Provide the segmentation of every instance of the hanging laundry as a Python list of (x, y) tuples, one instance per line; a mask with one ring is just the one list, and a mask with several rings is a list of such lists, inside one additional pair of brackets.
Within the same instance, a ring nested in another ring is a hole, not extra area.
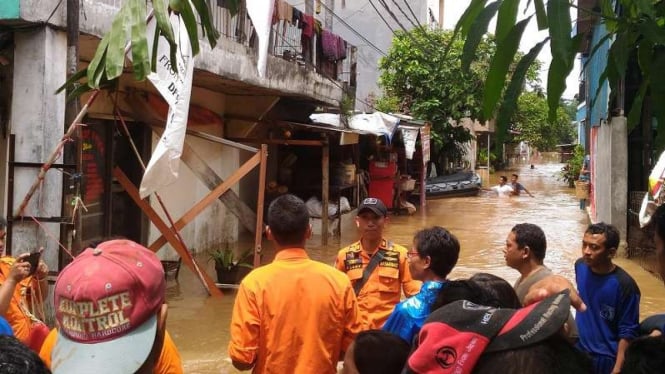
[(320, 32), (322, 50), (323, 56), (328, 60), (334, 60), (335, 54), (336, 54), (335, 35), (331, 32), (325, 29)]
[(342, 60), (346, 58), (347, 56), (346, 52), (347, 50), (347, 43), (341, 36), (337, 36), (338, 40), (337, 43), (338, 49), (337, 56), (337, 60)]
[(313, 16), (308, 14), (303, 13), (302, 16), (301, 24), (299, 27), (303, 30), (302, 33), (302, 37), (305, 38), (312, 38), (314, 35), (314, 23), (315, 21)]
[(293, 12), (292, 17), (292, 22), (290, 22), (294, 25), (297, 25), (297, 27), (300, 27), (302, 16), (303, 13), (298, 9), (297, 8), (293, 8), (292, 11)]
[(288, 22), (291, 23), (293, 15), (293, 7), (285, 1), (283, 0), (278, 0), (278, 18), (279, 20), (283, 20)]

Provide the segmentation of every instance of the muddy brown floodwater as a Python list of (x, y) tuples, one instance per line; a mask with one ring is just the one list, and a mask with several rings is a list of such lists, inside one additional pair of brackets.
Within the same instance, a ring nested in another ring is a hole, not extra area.
[[(579, 208), (573, 189), (569, 189), (557, 176), (562, 164), (542, 164), (531, 170), (528, 166), (513, 171), (491, 175), (495, 185), (500, 175), (516, 172), (520, 175), (520, 182), (536, 196), (532, 199), (526, 195), (509, 198), (499, 198), (483, 191), (480, 196), (429, 200), (425, 214), (419, 212), (412, 216), (391, 216), (386, 235), (396, 242), (407, 246), (411, 244), (413, 234), (423, 227), (437, 225), (446, 227), (459, 238), (461, 245), (460, 259), (450, 278), (468, 277), (477, 272), (488, 272), (502, 277), (512, 283), (517, 279), (518, 273), (505, 265), (502, 251), (508, 231), (517, 223), (528, 222), (541, 226), (546, 233), (548, 244), (545, 262), (554, 272), (574, 280), (573, 262), (581, 255), (580, 242), (589, 218)], [(169, 304), (168, 328), (180, 351), (186, 373), (236, 373), (228, 358), (229, 324), (234, 297), (233, 292), (226, 292), (222, 299), (209, 298), (198, 281), (187, 268), (183, 267), (177, 282), (170, 280), (167, 286), (167, 300)], [(659, 280), (630, 260), (616, 259), (617, 263), (630, 273), (637, 281), (642, 292), (641, 317), (665, 310), (665, 288)], [(331, 264), (338, 249), (356, 239), (355, 226), (342, 227), (341, 240), (332, 239), (326, 247), (320, 246), (320, 237), (314, 237), (309, 243), (310, 257)], [(265, 243), (264, 263), (271, 261), (274, 254), (269, 244)], [(209, 274), (214, 274), (213, 264), (208, 264)]]

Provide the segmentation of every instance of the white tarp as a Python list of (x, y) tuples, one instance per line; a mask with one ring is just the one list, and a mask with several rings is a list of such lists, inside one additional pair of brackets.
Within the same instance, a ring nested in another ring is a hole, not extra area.
[(379, 135), (383, 135), (391, 139), (399, 120), (398, 118), (388, 114), (380, 112), (375, 112), (371, 114), (360, 114), (354, 115), (349, 118), (349, 126), (351, 129)]
[[(177, 38), (178, 48), (176, 53), (177, 59), (177, 72), (173, 72), (171, 68), (169, 45), (165, 39), (160, 40), (158, 46), (156, 71), (149, 74), (148, 78), (169, 105), (169, 110), (165, 130), (156, 147), (146, 168), (140, 187), (140, 198), (145, 198), (160, 188), (172, 183), (177, 179), (184, 140), (185, 140), (193, 73), (194, 61), (187, 31), (181, 18), (175, 15), (171, 15), (170, 20)], [(149, 47), (151, 51), (153, 38), (149, 35), (154, 35), (155, 23), (154, 19), (148, 25), (147, 31)]]
[(406, 158), (410, 160), (412, 159), (415, 152), (416, 146), (416, 142), (418, 135), (420, 131), (420, 127), (400, 125), (400, 128), (405, 148)]
[(343, 127), (340, 120), (340, 115), (335, 113), (315, 113), (310, 115), (310, 120), (314, 123), (326, 124), (327, 125), (339, 128)]
[(256, 0), (247, 0), (246, 5), (248, 13), (258, 37), (259, 43), (257, 67), (259, 76), (265, 77), (268, 51), (274, 5), (274, 1)]

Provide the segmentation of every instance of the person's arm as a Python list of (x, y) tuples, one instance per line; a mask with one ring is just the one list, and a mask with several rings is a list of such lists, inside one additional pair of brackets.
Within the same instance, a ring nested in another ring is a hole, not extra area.
[(345, 310), (344, 319), (344, 329), (342, 337), (342, 343), (339, 360), (343, 362), (345, 353), (349, 346), (356, 336), (361, 330), (360, 318), (358, 312), (356, 296), (350, 282), (344, 296), (345, 300), (344, 301)]
[(526, 192), (530, 197), (534, 197), (534, 196), (527, 188), (522, 185), (521, 186), (522, 190)]
[(400, 262), (399, 267), (402, 285), (402, 289), (404, 294), (407, 298), (419, 293), (422, 285), (422, 282), (413, 279), (410, 272), (406, 257), (406, 253), (400, 253)]
[(256, 363), (259, 340), (260, 321), (256, 301), (251, 292), (241, 283), (239, 287), (235, 301), (231, 319), (230, 334), (231, 338), (228, 348), (228, 352), (234, 367), (239, 370), (244, 371), (252, 369)]
[(638, 289), (628, 291), (624, 292), (617, 307), (618, 327), (618, 334), (619, 342), (617, 350), (617, 354), (615, 364), (612, 373), (620, 373), (623, 365), (625, 351), (631, 340), (637, 338), (639, 329), (639, 313), (640, 295)]
[(21, 261), (24, 256), (24, 254), (14, 261), (10, 268), (5, 280), (0, 287), (0, 315), (4, 317), (6, 314), (17, 286), (28, 274), (30, 265), (26, 261)]
[(48, 293), (48, 267), (44, 261), (40, 260), (37, 269), (35, 273), (32, 277), (30, 285), (33, 291), (33, 292), (37, 291), (37, 296), (41, 298), (41, 302), (47, 299)]
[(581, 312), (586, 311), (586, 306), (580, 297), (575, 288), (569, 280), (559, 275), (550, 275), (533, 284), (530, 288), (524, 299), (524, 305), (526, 306), (542, 300), (550, 296), (558, 293), (566, 289), (570, 290), (570, 295), (571, 305)]
[(6, 314), (12, 299), (17, 283), (13, 278), (7, 278), (0, 286), (0, 316), (6, 317)]
[(625, 356), (625, 352), (631, 341), (621, 338), (618, 343), (617, 354), (615, 364), (613, 369), (611, 373), (614, 374), (620, 374), (623, 364)]

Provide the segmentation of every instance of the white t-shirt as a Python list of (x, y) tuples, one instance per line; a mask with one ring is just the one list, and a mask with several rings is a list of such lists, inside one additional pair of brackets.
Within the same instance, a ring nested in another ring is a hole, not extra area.
[(499, 185), (492, 187), (492, 190), (496, 191), (499, 197), (509, 197), (513, 191), (513, 188), (508, 184), (502, 185), (504, 186)]

